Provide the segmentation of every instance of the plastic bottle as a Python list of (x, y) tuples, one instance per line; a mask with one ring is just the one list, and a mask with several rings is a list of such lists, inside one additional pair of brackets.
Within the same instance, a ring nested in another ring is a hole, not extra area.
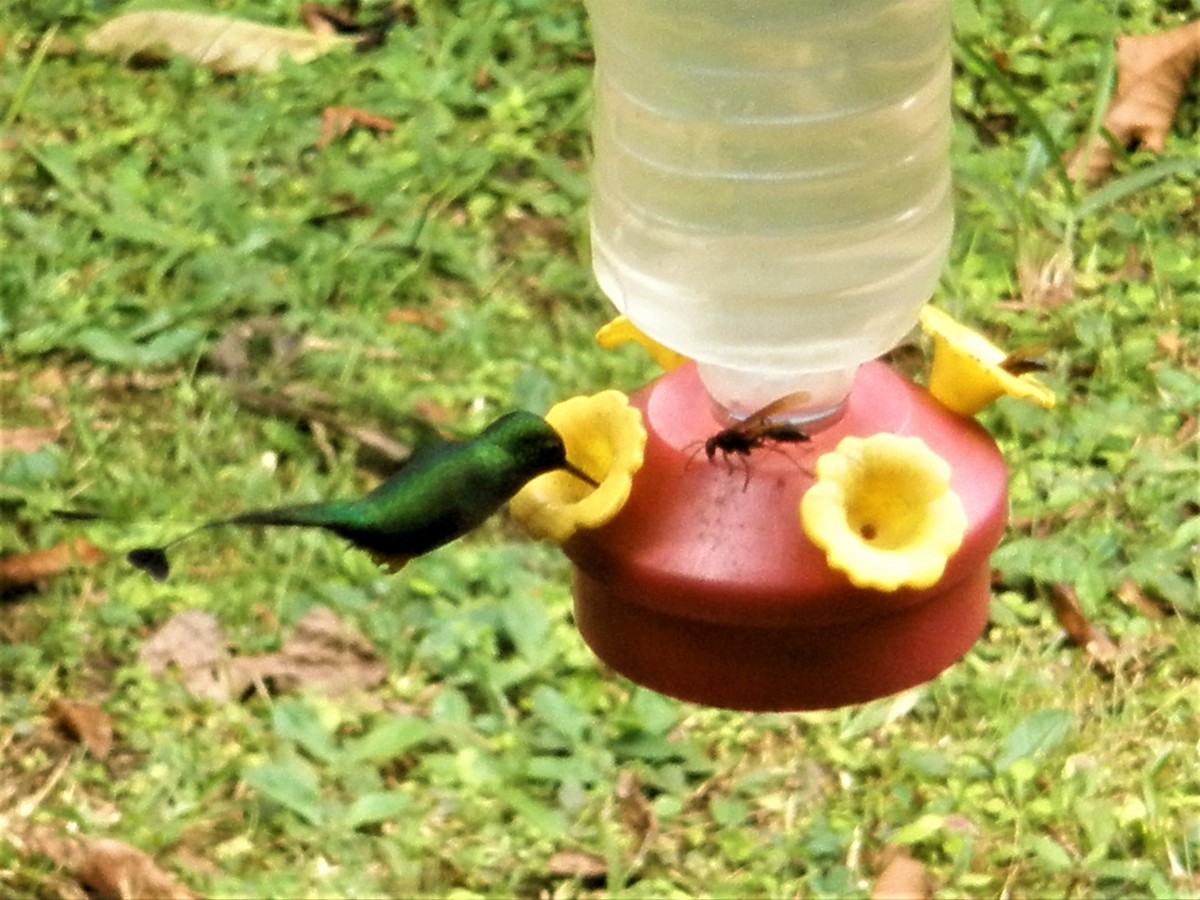
[(592, 221), (593, 266), (601, 287), (619, 309), (650, 337), (698, 361), (706, 389), (731, 414), (744, 414), (790, 392), (802, 390), (812, 395), (810, 417), (830, 416), (844, 400), (859, 364), (890, 349), (914, 324), (945, 262), (952, 225), (949, 161), (950, 113), (949, 0), (588, 0), (596, 55)]

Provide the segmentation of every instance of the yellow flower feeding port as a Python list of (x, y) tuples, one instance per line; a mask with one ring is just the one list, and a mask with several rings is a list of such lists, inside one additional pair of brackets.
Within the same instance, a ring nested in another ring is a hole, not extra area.
[(963, 415), (973, 415), (1000, 397), (1008, 396), (1030, 402), (1050, 410), (1056, 404), (1053, 392), (1029, 373), (1016, 373), (1009, 371), (1005, 364), (1011, 357), (981, 334), (959, 323), (946, 313), (928, 304), (921, 312), (921, 327), (934, 341), (934, 353), (929, 382), (930, 393), (948, 409)]
[(799, 512), (806, 536), (825, 552), (830, 567), (842, 571), (855, 586), (893, 591), (901, 587), (929, 588), (940, 579), (950, 556), (960, 547), (968, 522), (960, 500), (950, 488), (951, 468), (918, 438), (883, 433), (864, 438), (844, 437), (835, 450), (821, 457), (817, 465), (817, 481), (803, 496)]
[(597, 528), (611, 520), (628, 499), (634, 475), (642, 466), (646, 434), (639, 411), (631, 407), (627, 395), (615, 390), (609, 390), (590, 397), (575, 397), (557, 404), (547, 412), (546, 421), (563, 437), (569, 458), (598, 484), (594, 489), (565, 471), (554, 471), (530, 481), (510, 502), (510, 511), (534, 537), (564, 543), (579, 529)]

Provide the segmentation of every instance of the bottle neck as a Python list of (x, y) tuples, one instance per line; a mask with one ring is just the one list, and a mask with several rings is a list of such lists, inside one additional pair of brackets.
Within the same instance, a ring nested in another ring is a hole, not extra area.
[(824, 371), (791, 373), (735, 369), (701, 362), (698, 367), (699, 376), (715, 405), (731, 420), (741, 420), (780, 398), (799, 393), (808, 395), (787, 406), (786, 414), (773, 417), (808, 426), (813, 432), (832, 424), (842, 416), (858, 367)]

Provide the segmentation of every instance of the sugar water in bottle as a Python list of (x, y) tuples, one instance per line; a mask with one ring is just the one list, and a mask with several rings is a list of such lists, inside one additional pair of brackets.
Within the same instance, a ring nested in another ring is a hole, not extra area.
[(701, 376), (716, 401), (734, 413), (747, 411), (797, 389), (811, 393), (816, 416), (842, 402), (859, 364), (890, 349), (914, 324), (945, 262), (952, 225), (949, 158), (950, 116), (949, 0), (588, 0), (596, 54), (592, 226), (593, 266), (602, 290), (644, 333), (699, 362)]

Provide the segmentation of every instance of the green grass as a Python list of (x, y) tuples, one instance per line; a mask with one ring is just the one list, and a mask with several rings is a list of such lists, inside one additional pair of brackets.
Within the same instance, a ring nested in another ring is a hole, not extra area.
[[(4, 23), (0, 83), (0, 381), (3, 427), (65, 425), (53, 447), (0, 457), (0, 554), (16, 554), (84, 534), (114, 553), (112, 561), (0, 602), (0, 834), (61, 823), (138, 845), (193, 888), (210, 895), (866, 896), (887, 846), (903, 845), (928, 867), (942, 896), (1195, 896), (1200, 893), (1200, 692), (1197, 688), (1200, 354), (1200, 220), (1196, 198), (1196, 90), (1187, 95), (1163, 163), (1137, 152), (1096, 192), (1062, 183), (1055, 161), (1095, 126), (1107, 95), (1111, 36), (1177, 25), (1188, 5), (1027, 0), (956, 5), (956, 241), (937, 302), (1009, 346), (1048, 342), (1060, 407), (1049, 413), (1002, 401), (983, 417), (1010, 462), (1013, 526), (998, 552), (991, 629), (963, 662), (923, 688), (858, 708), (803, 715), (747, 715), (680, 704), (633, 686), (594, 661), (571, 624), (568, 564), (556, 550), (526, 542), (504, 518), (387, 578), (359, 555), (318, 534), (220, 535), (179, 548), (176, 577), (160, 587), (118, 561), (122, 550), (240, 506), (347, 493), (370, 485), (353, 441), (330, 430), (326, 440), (237, 404), (213, 350), (239, 322), (266, 316), (248, 379), (258, 390), (314, 390), (336, 398), (336, 415), (415, 443), (423, 431), (415, 410), (443, 410), (450, 432), (469, 434), (503, 411), (613, 386), (632, 391), (655, 373), (637, 352), (602, 353), (589, 336), (611, 313), (588, 274), (586, 225), (589, 40), (582, 5), (574, 0), (425, 0), (381, 52), (333, 56), (267, 76), (218, 77), (185, 62), (138, 69), (65, 48), (112, 12), (107, 3), (15, 1)], [(390, 666), (386, 684), (358, 702), (308, 696), (205, 705), (136, 662), (145, 636), (185, 608), (212, 611), (240, 654), (272, 650), (309, 608), (329, 606), (370, 637)], [(1062, 636), (1047, 600), (1051, 584), (1073, 583), (1086, 614), (1121, 643), (1122, 666), (1105, 678)], [(55, 696), (101, 701), (118, 732), (112, 756), (98, 763), (54, 734), (43, 711)], [(1075, 259), (1075, 296), (1062, 304), (1018, 309), (1018, 266), (1036, 268), (1064, 249)], [(0, 892), (51, 895), (64, 876), (0, 840)], [(316, 152), (321, 110), (328, 105), (356, 105), (397, 121), (391, 134), (356, 132)], [(608, 883), (574, 882), (547, 870), (560, 850), (586, 850), (608, 861)], [(132, 524), (83, 528), (50, 520), (48, 510), (73, 503), (116, 511)], [(657, 826), (638, 859), (637, 804), (618, 796), (622, 773), (638, 780)], [(290, 25), (294, 4), (225, 2), (220, 9)], [(1118, 599), (1128, 582), (1169, 613), (1153, 620)]]

